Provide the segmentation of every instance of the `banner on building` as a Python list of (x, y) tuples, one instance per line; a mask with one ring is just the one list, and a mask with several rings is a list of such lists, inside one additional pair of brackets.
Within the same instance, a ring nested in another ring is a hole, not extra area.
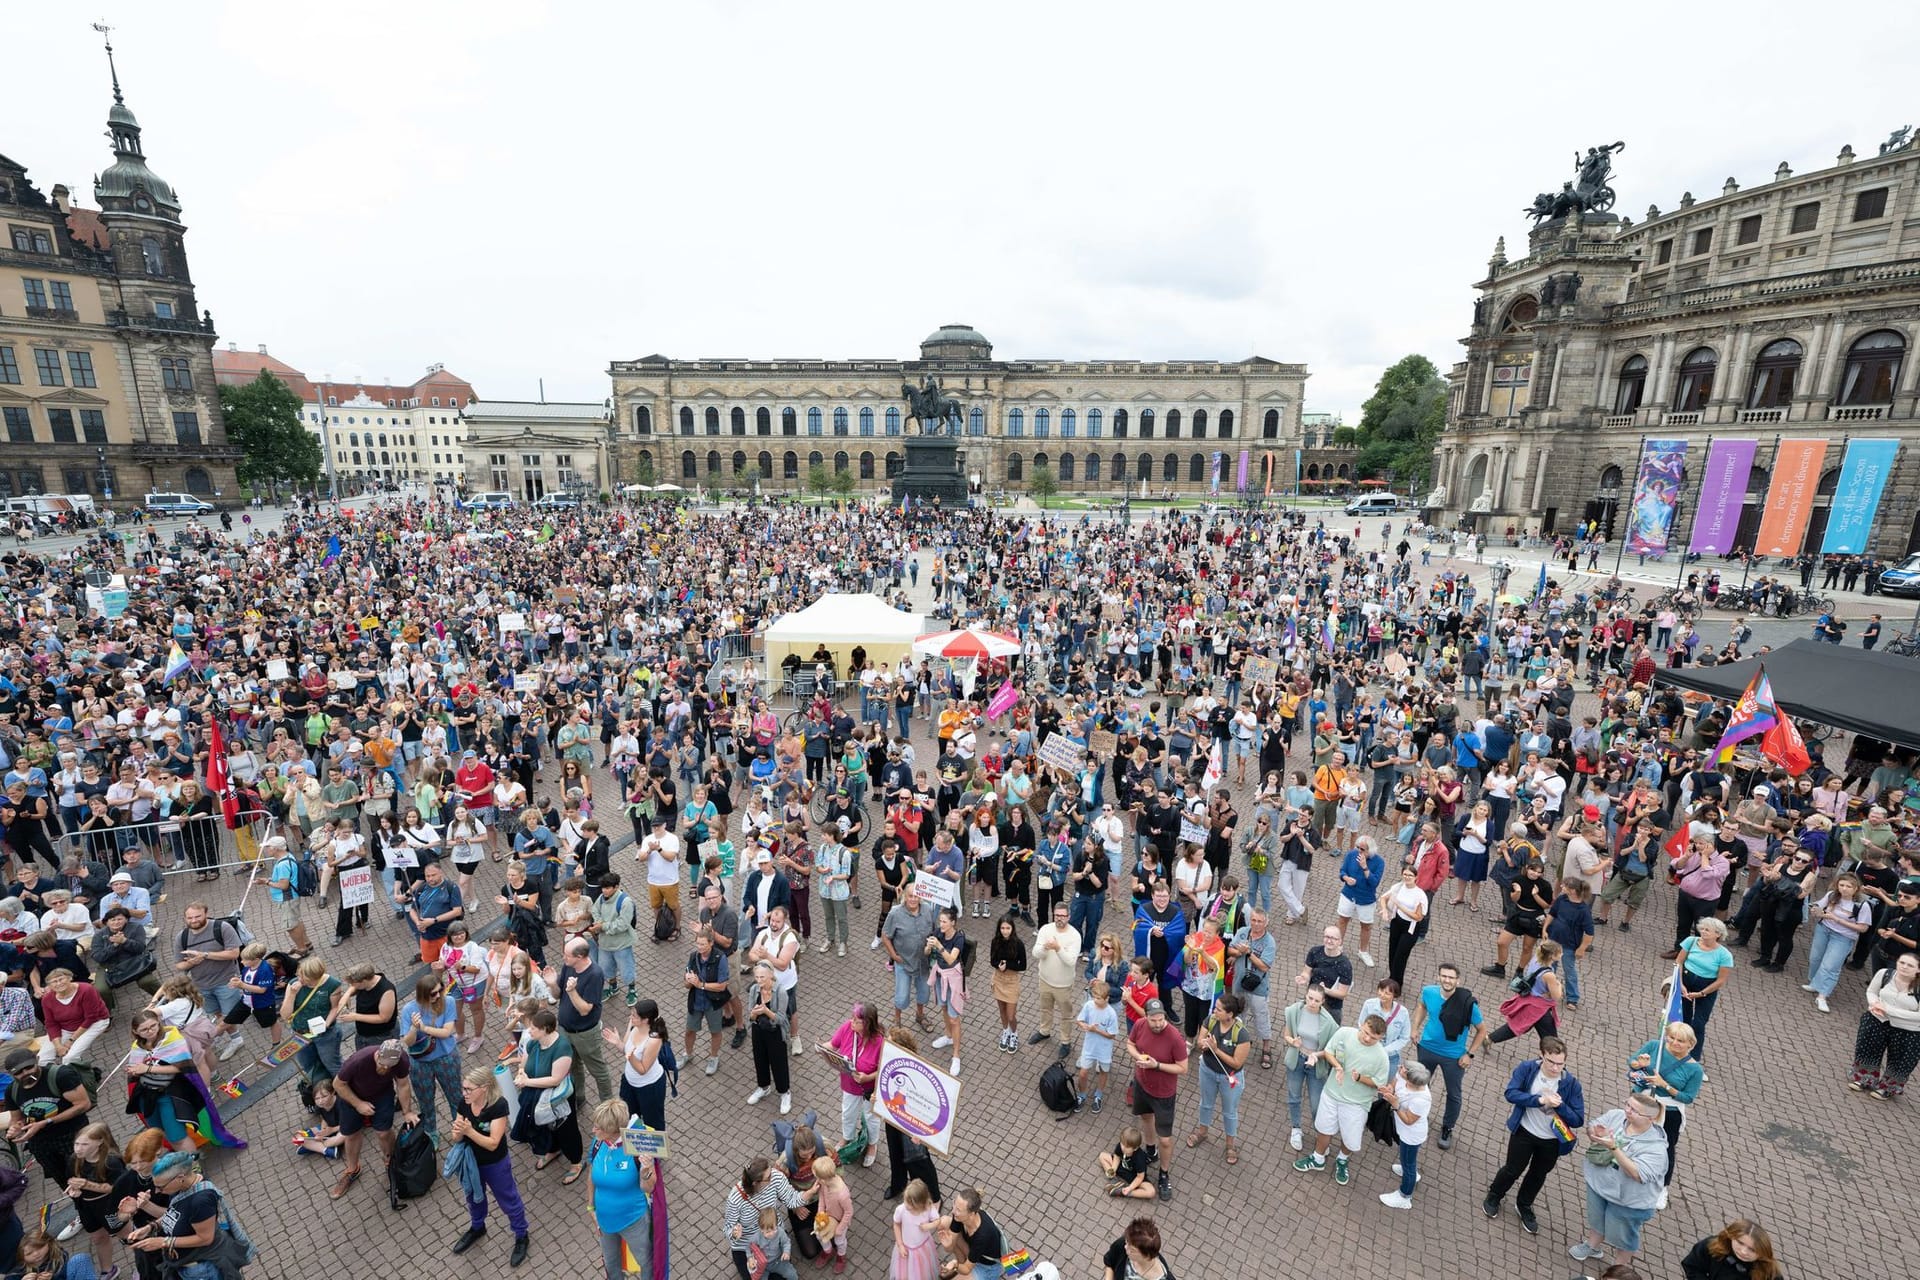
[(1210, 492), (1217, 495), (1220, 488), (1223, 467), (1224, 453), (1216, 450), (1212, 452), (1211, 459)]
[(1250, 451), (1241, 449), (1238, 456), (1236, 490), (1244, 493), (1248, 488), (1249, 483)]
[(1712, 442), (1706, 463), (1689, 545), (1690, 552), (1724, 555), (1733, 548), (1741, 519), (1757, 445), (1753, 439), (1717, 439)]
[(1871, 530), (1884, 489), (1899, 452), (1899, 441), (1891, 439), (1858, 439), (1849, 441), (1835, 491), (1832, 496), (1829, 516), (1820, 551), (1832, 554), (1862, 554), (1871, 542)]
[(1754, 549), (1759, 555), (1790, 556), (1799, 554), (1808, 527), (1825, 453), (1829, 443), (1827, 438), (1783, 440), (1777, 449), (1763, 514)]
[(1629, 516), (1626, 550), (1638, 554), (1656, 554), (1666, 551), (1671, 536), (1676, 506), (1683, 480), (1687, 441), (1675, 439), (1649, 439), (1644, 442)]

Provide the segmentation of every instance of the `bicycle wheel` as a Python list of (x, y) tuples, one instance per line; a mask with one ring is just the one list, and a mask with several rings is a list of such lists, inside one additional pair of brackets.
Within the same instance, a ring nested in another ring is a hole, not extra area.
[(805, 718), (802, 712), (796, 710), (788, 713), (781, 722), (783, 734), (790, 736), (800, 731), (804, 723)]
[(815, 824), (823, 823), (827, 817), (829, 800), (825, 786), (814, 787), (813, 794), (808, 805), (808, 812), (810, 817)]

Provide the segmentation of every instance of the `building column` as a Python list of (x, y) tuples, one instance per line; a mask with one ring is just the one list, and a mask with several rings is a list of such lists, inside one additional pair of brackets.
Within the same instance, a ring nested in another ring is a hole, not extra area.
[(1534, 512), (1541, 511), (1547, 461), (1552, 449), (1550, 445), (1539, 445), (1535, 451), (1532, 475), (1533, 482), (1529, 509)]

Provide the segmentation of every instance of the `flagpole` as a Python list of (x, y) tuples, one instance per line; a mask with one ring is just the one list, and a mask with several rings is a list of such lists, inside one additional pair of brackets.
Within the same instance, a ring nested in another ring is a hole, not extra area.
[[(1640, 436), (1638, 459), (1636, 466), (1636, 478), (1629, 496), (1629, 518), (1626, 523), (1627, 527), (1631, 527), (1633, 505), (1639, 490), (1641, 474), (1645, 467), (1646, 437), (1644, 433)], [(1624, 549), (1627, 538), (1624, 532), (1617, 535), (1616, 562), (1612, 576), (1618, 577), (1623, 564)]]

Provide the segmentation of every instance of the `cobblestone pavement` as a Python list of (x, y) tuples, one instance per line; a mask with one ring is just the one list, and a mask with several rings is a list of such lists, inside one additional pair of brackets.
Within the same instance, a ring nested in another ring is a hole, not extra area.
[[(1799, 969), (1760, 975), (1743, 953), (1710, 1029), (1711, 1077), (1682, 1140), (1672, 1203), (1646, 1228), (1646, 1274), (1677, 1277), (1682, 1253), (1735, 1216), (1754, 1215), (1769, 1227), (1790, 1273), (1829, 1277), (1908, 1276), (1916, 1244), (1905, 1198), (1891, 1187), (1920, 1138), (1914, 1105), (1877, 1103), (1843, 1087), (1865, 984), (1848, 973), (1827, 1017), (1814, 1012)], [(1422, 1152), (1423, 1181), (1408, 1212), (1387, 1211), (1375, 1197), (1393, 1186), (1390, 1148), (1368, 1144), (1347, 1187), (1290, 1169), (1283, 1074), (1252, 1065), (1240, 1112), (1242, 1163), (1226, 1167), (1219, 1138), (1193, 1151), (1176, 1146), (1172, 1204), (1146, 1206), (1159, 1219), (1175, 1273), (1187, 1277), (1331, 1274), (1361, 1280), (1440, 1276), (1566, 1277), (1576, 1269), (1564, 1252), (1581, 1230), (1583, 1196), (1576, 1157), (1561, 1162), (1540, 1199), (1541, 1235), (1523, 1235), (1510, 1207), (1498, 1222), (1483, 1218), (1478, 1204), (1505, 1148), (1503, 1082), (1532, 1039), (1493, 1047), (1467, 1072), (1465, 1110), (1453, 1150)], [(1052, 1048), (1026, 1046), (1036, 1002), (1024, 1000), (1019, 1055), (993, 1050), (994, 1008), (980, 980), (967, 1016), (956, 1148), (938, 1164), (944, 1189), (979, 1183), (1010, 1239), (1057, 1263), (1066, 1277), (1099, 1276), (1098, 1258), (1135, 1210), (1103, 1197), (1093, 1157), (1115, 1141), (1123, 1106), (1058, 1122), (1040, 1104), (1035, 1084)], [(398, 1214), (387, 1209), (377, 1155), (368, 1150), (366, 1175), (341, 1203), (326, 1198), (338, 1163), (295, 1153), (287, 1138), (303, 1121), (292, 1087), (255, 1098), (233, 1126), (252, 1146), (246, 1153), (213, 1155), (208, 1172), (227, 1191), (264, 1255), (248, 1276), (319, 1280), (362, 1275), (506, 1275), (510, 1235), (498, 1218), (488, 1239), (455, 1263), (447, 1251), (466, 1223), (458, 1192), (444, 1185)], [(752, 1064), (747, 1051), (724, 1051), (718, 1076), (704, 1077), (694, 1056), (669, 1107), (669, 1188), (675, 1274), (685, 1277), (731, 1277), (719, 1232), (726, 1192), (748, 1158), (768, 1150), (774, 1101), (748, 1108)], [(1591, 1115), (1625, 1101), (1624, 1058), (1655, 1031), (1673, 918), (1671, 892), (1659, 885), (1631, 934), (1608, 931), (1582, 966), (1583, 1007), (1563, 1017), (1574, 1071), (1585, 1083)], [(561, 1187), (562, 1165), (537, 1174), (519, 1147), (512, 1159), (533, 1221), (533, 1255), (523, 1275), (596, 1274), (598, 1250), (581, 1186)], [(859, 998), (889, 1002), (891, 986), (877, 953), (867, 950), (878, 895), (869, 890), (846, 959), (804, 952), (799, 986), (802, 1034), (809, 1043), (830, 1032)], [(1410, 980), (1426, 981), (1443, 958), (1459, 961), (1487, 1007), (1499, 1002), (1499, 982), (1472, 972), (1492, 957), (1490, 917), (1443, 905), (1410, 967)], [(890, 1243), (884, 1150), (875, 1168), (849, 1173), (855, 1207), (849, 1276), (884, 1277)], [(370, 934), (324, 956), (337, 965), (366, 957), (405, 988), (413, 954), (404, 926), (379, 908)], [(657, 992), (680, 1041), (682, 950), (643, 939), (638, 948), (643, 989)], [(810, 1052), (795, 1064), (795, 1115), (816, 1108), (836, 1137), (838, 1081)], [(1283, 972), (1318, 938), (1315, 927), (1277, 928)], [(1332, 916), (1335, 880), (1324, 863), (1309, 886), (1316, 924)], [(131, 1001), (123, 1000), (101, 1054), (109, 1064), (123, 1049)], [(102, 1095), (122, 1139), (131, 1132), (116, 1076)], [(1198, 1085), (1182, 1081), (1177, 1132), (1194, 1127)], [(173, 886), (163, 922), (172, 928), (196, 888)], [(212, 896), (216, 911), (236, 900), (243, 880), (225, 878)], [(1385, 969), (1358, 969), (1353, 1007)], [(45, 1185), (35, 1177), (24, 1211), (38, 1211)], [(490, 898), (500, 868), (487, 864), (482, 883)], [(990, 922), (971, 920), (967, 930), (983, 943)], [(248, 911), (264, 937), (266, 912)], [(1109, 928), (1124, 910), (1109, 899)]]

